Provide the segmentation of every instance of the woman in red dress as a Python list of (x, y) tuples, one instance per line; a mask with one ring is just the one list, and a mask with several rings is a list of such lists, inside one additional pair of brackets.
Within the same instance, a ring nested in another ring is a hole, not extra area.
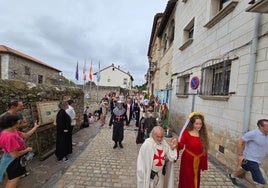
[(207, 154), (209, 146), (207, 132), (206, 127), (204, 121), (204, 117), (202, 113), (194, 112), (189, 115), (189, 118), (186, 123), (182, 130), (180, 137), (179, 136), (178, 152), (184, 148), (181, 158), (180, 170), (179, 181), (179, 188), (200, 188), (200, 172), (208, 169), (208, 156)]

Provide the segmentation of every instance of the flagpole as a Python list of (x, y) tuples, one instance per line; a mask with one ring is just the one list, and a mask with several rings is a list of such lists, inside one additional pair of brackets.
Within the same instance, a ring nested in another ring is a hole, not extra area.
[(86, 74), (86, 60), (84, 61), (83, 74), (83, 81), (84, 79), (83, 84), (83, 90), (85, 93), (85, 88)]
[(92, 58), (91, 60), (90, 73), (90, 94), (91, 96), (92, 88)]
[(79, 72), (78, 61), (77, 59), (76, 72), (75, 73), (76, 85), (77, 87), (77, 83), (79, 79)]
[(99, 102), (99, 88), (100, 74), (100, 61), (99, 59), (98, 69), (97, 82), (97, 102)]

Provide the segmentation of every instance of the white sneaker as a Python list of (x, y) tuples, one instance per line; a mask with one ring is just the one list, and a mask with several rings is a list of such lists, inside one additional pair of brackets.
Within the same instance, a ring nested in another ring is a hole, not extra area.
[(67, 162), (69, 159), (67, 157), (63, 157), (62, 161), (65, 162)]
[(67, 157), (64, 157), (60, 160), (57, 161), (61, 162), (67, 162), (69, 159)]

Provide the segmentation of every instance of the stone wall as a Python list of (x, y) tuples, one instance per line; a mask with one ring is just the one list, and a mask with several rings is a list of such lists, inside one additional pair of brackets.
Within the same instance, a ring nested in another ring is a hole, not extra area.
[[(83, 120), (84, 94), (82, 88), (72, 87), (37, 85), (29, 82), (25, 83), (18, 80), (0, 80), (0, 112), (2, 113), (6, 111), (10, 99), (19, 99), (23, 101), (24, 107), (22, 112), (29, 125), (22, 130), (25, 132), (32, 128), (35, 120), (38, 118), (37, 102), (42, 102), (57, 101), (71, 99), (75, 101), (74, 107), (76, 114), (78, 118), (77, 123), (74, 129), (73, 133), (77, 132), (80, 128)], [(40, 159), (43, 159), (47, 156), (54, 152), (55, 144), (55, 140), (56, 128), (52, 121), (39, 127), (35, 133), (27, 141), (27, 145), (33, 147), (35, 154), (39, 156)]]
[(109, 93), (115, 93), (117, 97), (121, 93), (125, 95), (128, 93), (128, 90), (120, 88), (120, 87), (101, 86), (94, 86), (86, 85), (84, 86), (85, 96), (85, 105), (89, 106), (89, 112), (93, 113), (94, 111), (99, 109), (99, 104), (102, 98), (106, 95), (108, 96)]

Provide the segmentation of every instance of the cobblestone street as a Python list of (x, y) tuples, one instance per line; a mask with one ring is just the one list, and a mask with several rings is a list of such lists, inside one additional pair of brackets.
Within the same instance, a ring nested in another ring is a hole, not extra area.
[[(136, 133), (133, 121), (130, 126), (125, 129), (125, 134), (123, 143), (124, 149), (119, 148), (113, 149), (113, 143), (111, 140), (111, 129), (106, 125), (99, 129), (99, 122), (95, 122), (91, 127), (82, 129), (78, 132), (74, 134), (73, 139), (77, 144), (74, 148), (74, 152), (69, 158), (69, 162), (57, 162), (54, 155), (43, 161), (35, 161), (31, 164), (29, 169), (30, 175), (22, 179), (20, 187), (24, 188), (35, 187), (41, 187), (45, 188), (49, 187), (62, 188), (95, 188), (99, 187), (108, 188), (136, 188), (136, 160), (139, 148), (139, 147), (135, 142), (137, 131)], [(205, 188), (234, 187), (227, 177), (227, 173), (225, 169), (213, 161), (209, 161), (209, 170), (202, 172), (201, 187)], [(176, 163), (175, 170), (175, 188), (177, 186), (179, 167), (179, 162)], [(239, 187), (249, 188), (253, 186), (241, 181)]]

